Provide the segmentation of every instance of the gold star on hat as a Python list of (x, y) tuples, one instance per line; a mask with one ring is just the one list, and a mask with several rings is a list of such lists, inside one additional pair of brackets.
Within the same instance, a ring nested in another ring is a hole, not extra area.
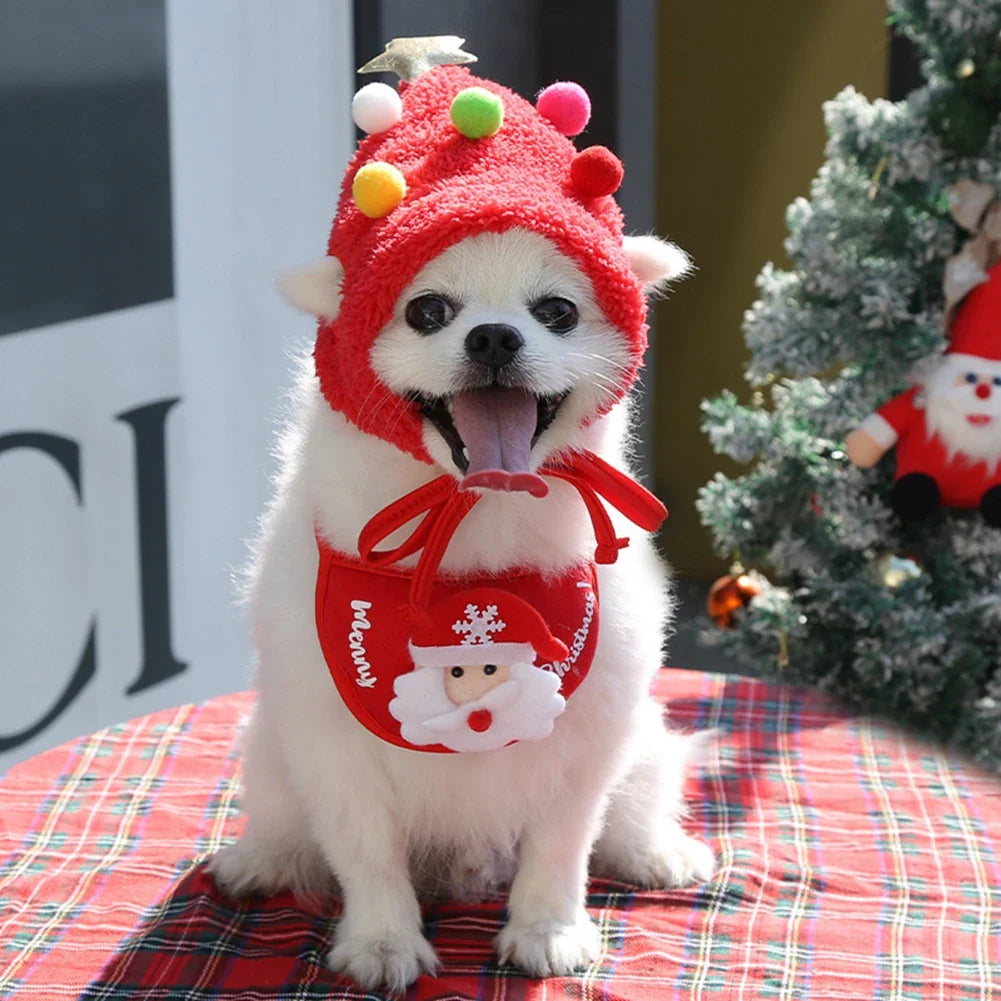
[(466, 39), (455, 36), (428, 36), (420, 37), (396, 38), (387, 43), (384, 52), (368, 62), (359, 69), (358, 73), (366, 73), (390, 71), (396, 73), (404, 81), (412, 81), (436, 65), (458, 65), (478, 61), (476, 56), (461, 49)]

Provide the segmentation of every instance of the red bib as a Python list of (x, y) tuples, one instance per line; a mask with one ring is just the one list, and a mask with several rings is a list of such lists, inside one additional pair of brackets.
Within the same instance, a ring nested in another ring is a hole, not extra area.
[[(318, 539), (320, 559), (316, 591), (316, 620), (320, 643), (329, 671), (342, 699), (358, 721), (377, 736), (400, 747), (421, 751), (448, 752), (455, 750), (440, 743), (417, 746), (401, 735), (401, 724), (390, 712), (396, 678), (415, 670), (408, 646), (414, 623), (408, 604), (413, 573), (394, 569), (372, 569), (337, 552)], [(598, 634), (597, 576), (592, 562), (552, 580), (533, 572), (495, 577), (438, 577), (430, 590), (432, 603), (452, 594), (480, 587), (500, 587), (529, 603), (545, 620), (552, 634), (567, 646), (569, 653), (565, 661), (535, 664), (560, 678), (559, 695), (568, 699), (586, 677), (593, 660)]]
[[(493, 750), (519, 740), (544, 738), (591, 667), (598, 636), (597, 563), (613, 563), (628, 540), (617, 536), (600, 496), (645, 530), (654, 531), (668, 512), (656, 498), (629, 477), (591, 453), (576, 453), (540, 471), (572, 484), (583, 501), (596, 535), (595, 562), (585, 563), (552, 579), (529, 571), (474, 577), (439, 575), (438, 568), (456, 527), (479, 499), (479, 493), (460, 490), (455, 479), (445, 474), (393, 502), (370, 519), (359, 537), (359, 560), (335, 551), (318, 536), (319, 562), (315, 600), (318, 637), (325, 660), (342, 700), (361, 724), (384, 740), (406, 749), (439, 752)], [(377, 550), (377, 546), (416, 519), (412, 533), (393, 550)], [(420, 552), (415, 569), (400, 570), (399, 561)]]

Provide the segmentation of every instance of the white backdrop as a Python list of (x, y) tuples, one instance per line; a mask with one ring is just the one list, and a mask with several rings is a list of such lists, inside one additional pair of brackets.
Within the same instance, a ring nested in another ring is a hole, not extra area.
[(267, 496), (274, 422), (290, 371), (289, 350), (312, 336), (312, 322), (289, 311), (272, 291), (275, 272), (322, 254), (343, 168), (354, 144), (349, 104), (353, 88), (351, 5), (345, 0), (166, 0), (175, 299), (0, 337), (0, 653), (5, 696), (0, 702), (0, 769), (65, 739), (164, 706), (247, 686), (251, 669), (248, 629), (234, 603), (230, 572), (244, 560), (245, 545)]

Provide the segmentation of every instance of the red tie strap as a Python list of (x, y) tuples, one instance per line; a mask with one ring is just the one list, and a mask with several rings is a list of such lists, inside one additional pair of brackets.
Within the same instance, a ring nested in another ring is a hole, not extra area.
[[(386, 567), (420, 550), (425, 544), (431, 528), (444, 509), (458, 492), (455, 479), (446, 473), (412, 491), (383, 508), (367, 522), (360, 533), (358, 547), (362, 561), (373, 567)], [(419, 515), (425, 515), (413, 532), (398, 546), (391, 550), (375, 550), (376, 546)], [(478, 495), (469, 494), (471, 507), (478, 499)]]
[[(373, 567), (386, 567), (420, 551), (410, 588), (410, 603), (416, 609), (425, 608), (442, 559), (457, 527), (482, 496), (478, 493), (460, 490), (458, 482), (446, 473), (384, 507), (364, 527), (359, 537), (359, 553), (363, 562)], [(602, 564), (614, 563), (620, 549), (628, 545), (628, 538), (616, 538), (613, 524), (601, 500), (605, 499), (637, 526), (647, 531), (655, 531), (667, 516), (667, 510), (657, 498), (633, 479), (590, 452), (578, 452), (557, 463), (543, 467), (539, 472), (570, 483), (581, 496), (591, 520), (597, 542), (595, 561)], [(394, 549), (380, 550), (375, 548), (391, 535), (419, 516), (420, 521), (408, 537)]]
[(668, 515), (665, 505), (653, 494), (626, 474), (591, 452), (573, 453), (567, 465), (576, 480), (585, 484), (603, 497), (632, 522), (645, 531), (652, 532), (658, 529)]

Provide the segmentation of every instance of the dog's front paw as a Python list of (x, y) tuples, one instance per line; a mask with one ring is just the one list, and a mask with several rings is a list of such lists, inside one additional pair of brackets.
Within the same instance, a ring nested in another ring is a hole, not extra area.
[(401, 993), (423, 973), (434, 976), (440, 964), (433, 948), (420, 932), (392, 935), (335, 935), (335, 943), (328, 955), (328, 964), (331, 969), (349, 977), (365, 990), (384, 988), (392, 993)]
[(680, 888), (707, 882), (712, 878), (715, 870), (715, 859), (709, 845), (681, 833), (646, 855), (641, 855), (632, 860), (627, 872), (620, 873), (625, 880), (649, 889)]
[(206, 860), (206, 869), (214, 878), (219, 888), (231, 896), (240, 897), (259, 892), (269, 893), (276, 892), (282, 888), (280, 874), (275, 866), (272, 854), (256, 852), (247, 839), (242, 839), (220, 849)]
[(509, 923), (499, 934), (496, 941), (497, 952), (501, 963), (511, 962), (536, 977), (565, 976), (581, 970), (597, 959), (601, 951), (601, 941), (598, 929), (583, 911), (575, 923), (567, 924), (549, 921), (530, 924)]
[(271, 895), (289, 889), (301, 896), (328, 892), (332, 889), (330, 873), (324, 866), (318, 852), (301, 843), (292, 843), (277, 848), (246, 837), (222, 848), (206, 860), (206, 867), (223, 891), (234, 897), (241, 897), (251, 894)]

